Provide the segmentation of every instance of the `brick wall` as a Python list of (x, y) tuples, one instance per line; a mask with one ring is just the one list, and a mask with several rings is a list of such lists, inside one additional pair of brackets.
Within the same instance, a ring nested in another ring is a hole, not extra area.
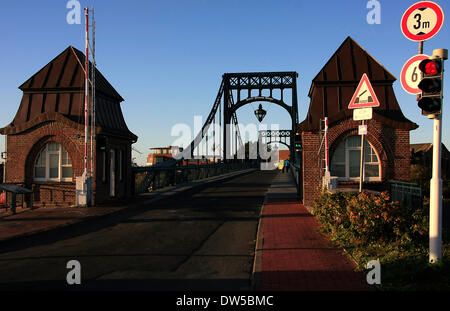
[[(371, 144), (377, 152), (381, 166), (381, 184), (388, 180), (392, 179), (404, 181), (409, 181), (410, 177), (410, 169), (409, 130), (393, 129), (382, 124), (375, 120), (369, 120), (365, 122), (368, 126), (368, 133), (366, 138)], [(319, 133), (302, 132), (303, 146), (303, 172), (304, 184), (303, 182), (304, 196), (303, 203), (308, 206), (312, 204), (313, 200), (318, 196), (321, 185), (324, 170), (320, 169), (320, 162), (317, 154), (319, 149), (320, 143)], [(329, 143), (330, 165), (333, 154), (339, 144), (344, 141), (347, 137), (358, 134), (358, 126), (362, 121), (354, 121), (350, 118), (329, 125)], [(324, 157), (324, 147), (321, 153), (322, 160)]]
[(319, 193), (319, 189), (321, 185), (321, 176), (319, 166), (318, 155), (317, 155), (319, 148), (320, 144), (319, 139), (319, 134), (312, 132), (302, 132), (302, 142), (303, 150), (302, 154), (303, 158), (302, 160), (303, 166), (302, 170), (303, 172), (303, 202), (305, 206), (310, 206)]
[[(75, 178), (82, 175), (84, 170), (84, 128), (65, 122), (52, 121), (43, 123), (19, 134), (8, 134), (7, 182), (22, 184), (34, 191), (33, 200), (37, 205), (46, 206), (68, 206), (75, 205)], [(116, 174), (118, 174), (118, 150), (122, 148), (124, 157), (123, 162), (123, 180), (116, 179), (116, 197), (112, 198), (109, 195), (109, 177), (104, 182), (102, 181), (103, 165), (101, 154), (97, 153), (94, 171), (96, 171), (93, 184), (94, 202), (99, 203), (106, 202), (126, 197), (131, 195), (131, 146), (128, 140), (110, 137), (107, 146), (107, 167), (105, 172), (109, 175), (109, 152), (110, 148), (117, 150), (116, 165)], [(34, 163), (39, 152), (46, 144), (53, 141), (58, 143), (66, 149), (72, 162), (73, 182), (39, 182), (33, 181), (34, 169)], [(94, 150), (97, 149), (94, 143)]]

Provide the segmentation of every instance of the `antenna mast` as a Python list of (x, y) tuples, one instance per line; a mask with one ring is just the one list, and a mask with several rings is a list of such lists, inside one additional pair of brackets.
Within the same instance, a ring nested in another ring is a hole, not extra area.
[(96, 111), (96, 80), (95, 82), (96, 73), (95, 75), (96, 69), (95, 46), (95, 26), (94, 7), (92, 7), (92, 47), (91, 51), (93, 59), (91, 69), (91, 78), (92, 86), (91, 103), (92, 101), (91, 109), (92, 113), (91, 118), (91, 168), (90, 175), (93, 176), (94, 174), (95, 152), (94, 151), (94, 141), (96, 141), (96, 115), (95, 117)]
[(88, 145), (89, 133), (88, 129), (89, 125), (88, 121), (89, 117), (88, 113), (89, 103), (89, 70), (88, 66), (89, 60), (89, 52), (88, 23), (89, 23), (88, 16), (88, 8), (85, 8), (85, 28), (86, 26), (85, 33), (85, 47), (86, 45), (85, 54), (85, 103), (84, 107), (85, 117), (85, 142), (84, 175), (86, 178), (88, 175)]

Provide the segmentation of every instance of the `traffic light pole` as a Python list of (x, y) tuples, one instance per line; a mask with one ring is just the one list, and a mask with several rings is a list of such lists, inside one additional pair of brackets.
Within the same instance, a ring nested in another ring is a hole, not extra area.
[(442, 251), (442, 190), (441, 167), (441, 148), (442, 126), (441, 122), (442, 120), (442, 114), (435, 116), (433, 130), (433, 160), (432, 177), (430, 181), (430, 213), (429, 252), (429, 259), (430, 263), (436, 263), (441, 259)]
[[(429, 239), (429, 263), (436, 263), (440, 261), (442, 254), (442, 189), (441, 166), (441, 151), (442, 129), (442, 122), (443, 102), (441, 105), (441, 113), (434, 115), (433, 136), (433, 158), (432, 177), (430, 181), (430, 216)], [(442, 93), (443, 95), (444, 73), (444, 62), (447, 58), (447, 50), (439, 49), (434, 51), (434, 56), (442, 59)]]

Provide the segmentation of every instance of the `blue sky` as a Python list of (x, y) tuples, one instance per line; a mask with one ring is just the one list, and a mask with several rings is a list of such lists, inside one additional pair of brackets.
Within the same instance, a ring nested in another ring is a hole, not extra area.
[[(411, 143), (432, 142), (432, 121), (421, 115), (414, 96), (403, 91), (399, 81), (401, 69), (406, 60), (418, 52), (418, 44), (405, 38), (400, 29), (400, 20), (404, 11), (416, 1), (395, 1), (381, 0), (381, 24), (367, 24), (367, 0), (314, 1), (294, 0), (148, 0), (144, 1), (80, 0), (82, 7), (95, 5), (97, 62), (99, 68), (126, 101), (121, 105), (129, 127), (139, 138), (136, 148), (146, 154), (151, 147), (171, 144), (176, 138), (170, 136), (172, 126), (178, 123), (185, 123), (192, 126), (196, 115), (207, 117), (219, 88), (222, 74), (226, 72), (271, 71), (295, 71), (299, 72), (298, 87), (299, 120), (304, 120), (309, 104), (308, 92), (311, 81), (347, 36), (351, 36), (374, 57), (398, 78), (393, 87), (404, 115), (421, 127), (411, 133)], [(21, 93), (17, 87), (51, 60), (70, 44), (84, 51), (83, 25), (69, 25), (66, 21), (66, 0), (15, 0), (2, 3), (0, 65), (0, 127), (5, 126), (11, 122), (20, 103)], [(425, 43), (425, 54), (431, 55), (434, 48), (449, 48), (450, 36), (448, 21), (444, 21), (444, 25), (437, 35)], [(280, 108), (271, 104), (263, 104), (268, 113), (264, 122), (280, 124), (281, 128), (289, 126), (289, 116)], [(255, 122), (252, 106), (248, 105), (238, 111), (239, 122), (246, 124)], [(443, 142), (450, 147), (450, 113), (448, 107), (443, 114)], [(450, 7), (448, 1), (437, 1), (447, 15)], [(145, 163), (144, 156), (136, 154), (138, 163)], [(0, 150), (4, 150), (3, 136), (0, 140)]]

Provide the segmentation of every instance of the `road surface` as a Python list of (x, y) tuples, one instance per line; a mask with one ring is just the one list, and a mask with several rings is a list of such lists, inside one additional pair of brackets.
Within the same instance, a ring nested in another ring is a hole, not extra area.
[[(34, 239), (7, 249), (0, 247), (0, 289), (24, 289), (117, 290), (248, 290), (250, 286), (259, 213), (267, 190), (276, 172), (272, 171), (257, 171), (226, 181), (191, 190), (153, 203), (140, 210), (110, 217), (96, 222), (68, 229), (56, 236), (39, 240)], [(66, 266), (69, 260), (77, 260), (81, 266), (81, 285), (69, 285), (65, 279), (70, 270)]]

